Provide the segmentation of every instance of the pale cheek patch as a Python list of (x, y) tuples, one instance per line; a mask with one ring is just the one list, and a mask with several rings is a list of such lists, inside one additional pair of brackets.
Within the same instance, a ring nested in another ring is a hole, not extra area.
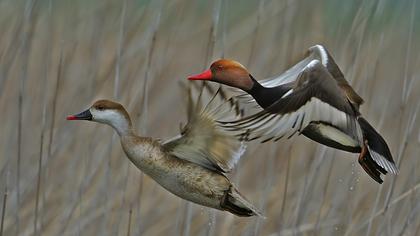
[(121, 123), (119, 122), (121, 119), (121, 115), (116, 112), (112, 110), (106, 110), (100, 111), (95, 109), (91, 109), (91, 112), (94, 119), (95, 120), (99, 122), (110, 124), (117, 123)]

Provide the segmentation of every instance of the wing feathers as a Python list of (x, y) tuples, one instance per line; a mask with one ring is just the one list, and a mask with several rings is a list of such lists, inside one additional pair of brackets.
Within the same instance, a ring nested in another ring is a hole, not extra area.
[(191, 90), (188, 91), (189, 111), (189, 116), (187, 125), (183, 128), (183, 132), (178, 136), (164, 143), (163, 145), (166, 151), (175, 157), (186, 160), (210, 169), (222, 172), (229, 172), (235, 165), (245, 151), (245, 145), (241, 142), (233, 135), (224, 130), (215, 120), (222, 117), (229, 117), (232, 119), (238, 119), (240, 111), (235, 107), (235, 103), (229, 102), (222, 102), (222, 107), (218, 99), (226, 100), (226, 98), (220, 88), (210, 99), (210, 102), (203, 107), (199, 100), (203, 95), (204, 88), (211, 93), (212, 91), (203, 86), (201, 91), (198, 96), (198, 101), (196, 105), (192, 104), (192, 99)]
[[(285, 72), (278, 76), (257, 81), (263, 86), (269, 88), (296, 82), (299, 78), (302, 72), (307, 69), (308, 65), (315, 60), (318, 60), (331, 77), (336, 83), (338, 90), (336, 91), (341, 91), (352, 104), (357, 111), (359, 107), (363, 102), (363, 99), (356, 93), (345, 79), (343, 74), (326, 48), (321, 45), (314, 45), (308, 49), (305, 57)], [(251, 114), (261, 111), (261, 109), (254, 110), (259, 106), (249, 93), (248, 94), (241, 91), (235, 98), (245, 108), (253, 109), (251, 110), (254, 111), (246, 114)], [(294, 90), (290, 90), (281, 97), (284, 98), (295, 92)]]
[(323, 102), (314, 96), (310, 101), (296, 111), (284, 114), (272, 114), (265, 111), (261, 112), (258, 114), (240, 120), (228, 122), (223, 122), (221, 125), (228, 130), (235, 131), (245, 140), (253, 140), (262, 137), (265, 139), (261, 142), (266, 142), (272, 140), (276, 141), (283, 137), (292, 138), (296, 133), (300, 133), (310, 122), (324, 122), (340, 128), (346, 130), (349, 119), (353, 119), (345, 113)]
[(374, 151), (368, 146), (369, 153), (371, 154), (372, 158), (376, 163), (387, 171), (388, 171), (394, 174), (398, 174), (398, 170), (394, 163), (393, 163), (389, 161), (384, 157), (378, 153)]
[[(239, 135), (246, 140), (252, 140), (262, 136), (265, 142), (273, 139), (277, 140), (284, 136), (290, 138), (297, 133), (302, 131), (310, 122), (322, 122), (330, 124), (343, 130), (351, 132), (355, 122), (351, 107), (343, 95), (339, 92), (334, 80), (328, 72), (318, 60), (311, 60), (300, 74), (293, 89), (289, 90), (288, 94), (277, 102), (265, 110), (255, 114), (236, 121), (226, 122), (222, 124), (226, 129), (240, 131)], [(354, 133), (353, 137), (357, 140), (358, 136)]]

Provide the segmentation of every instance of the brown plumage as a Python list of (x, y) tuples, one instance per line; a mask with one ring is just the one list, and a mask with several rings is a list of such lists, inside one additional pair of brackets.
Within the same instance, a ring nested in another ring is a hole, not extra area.
[(133, 129), (129, 115), (121, 104), (107, 100), (101, 100), (96, 102), (87, 110), (79, 114), (67, 118), (71, 120), (90, 120), (110, 125), (116, 130), (120, 137), (123, 150), (132, 163), (166, 189), (172, 193), (186, 200), (205, 206), (228, 211), (239, 216), (246, 216), (261, 215), (256, 208), (243, 197), (224, 174), (232, 169), (244, 151), (244, 147), (241, 142), (226, 132), (215, 122), (215, 118), (229, 115), (236, 117), (235, 108), (231, 107), (222, 110), (209, 103), (203, 108), (199, 102), (193, 105), (190, 97), (190, 104), (189, 121), (183, 129), (183, 133), (165, 142), (146, 137), (137, 136)]
[(320, 45), (316, 45), (309, 50), (308, 53), (319, 53), (319, 54), (323, 53), (327, 54), (323, 56), (321, 55), (320, 54), (321, 61), (323, 57), (328, 59), (325, 63), (325, 66), (332, 77), (336, 80), (339, 87), (344, 93), (350, 102), (357, 107), (357, 108), (364, 103), (364, 101), (361, 97), (361, 96), (357, 94), (349, 84), (345, 78), (343, 74), (328, 51), (324, 47)]

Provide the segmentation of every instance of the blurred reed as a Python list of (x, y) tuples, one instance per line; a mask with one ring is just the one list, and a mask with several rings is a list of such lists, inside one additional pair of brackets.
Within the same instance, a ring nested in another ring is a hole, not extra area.
[[(420, 235), (419, 202), (420, 178), (419, 174), (420, 128), (418, 113), (420, 108), (419, 57), (416, 52), (420, 50), (420, 7), (416, 0), (347, 1), (331, 0), (314, 1), (304, 0), (290, 1), (248, 0), (232, 1), (176, 0), (172, 1), (96, 0), (91, 1), (3, 0), (0, 4), (0, 110), (2, 115), (0, 143), (0, 190), (1, 202), (0, 235), (309, 235)], [(400, 169), (399, 176), (387, 176), (383, 185), (378, 185), (367, 176), (357, 163), (355, 155), (323, 147), (302, 137), (263, 144), (252, 142), (231, 177), (248, 199), (262, 209), (267, 218), (238, 218), (228, 213), (208, 209), (177, 198), (159, 186), (132, 165), (121, 150), (118, 140), (111, 129), (86, 122), (72, 123), (64, 121), (65, 116), (82, 110), (99, 98), (117, 99), (127, 107), (140, 134), (165, 139), (177, 134), (181, 122), (185, 123), (184, 94), (179, 84), (189, 74), (199, 72), (218, 57), (233, 58), (245, 64), (257, 79), (279, 74), (295, 62), (313, 44), (323, 44), (328, 48), (350, 82), (365, 100), (361, 112), (387, 140)]]

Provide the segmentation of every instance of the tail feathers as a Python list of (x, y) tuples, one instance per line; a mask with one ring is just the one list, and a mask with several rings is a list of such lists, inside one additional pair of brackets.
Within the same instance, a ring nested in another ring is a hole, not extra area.
[(368, 175), (381, 185), (383, 182), (383, 180), (381, 178), (381, 174), (385, 174), (384, 175), (388, 172), (387, 171), (377, 164), (372, 158), (369, 152), (365, 152), (367, 153), (360, 159), (359, 158), (359, 162)]
[(225, 210), (230, 212), (238, 216), (245, 217), (253, 216), (256, 215), (265, 218), (260, 211), (245, 199), (238, 191), (234, 186), (231, 186), (225, 193), (224, 197), (221, 203), (221, 207)]
[(387, 171), (393, 174), (398, 174), (398, 169), (395, 164), (388, 146), (385, 141), (379, 133), (362, 117), (358, 117), (358, 122), (362, 130), (363, 136), (366, 141), (367, 139), (367, 144), (370, 157), (375, 163), (377, 167), (378, 165), (382, 169), (377, 168), (381, 173), (386, 174)]

